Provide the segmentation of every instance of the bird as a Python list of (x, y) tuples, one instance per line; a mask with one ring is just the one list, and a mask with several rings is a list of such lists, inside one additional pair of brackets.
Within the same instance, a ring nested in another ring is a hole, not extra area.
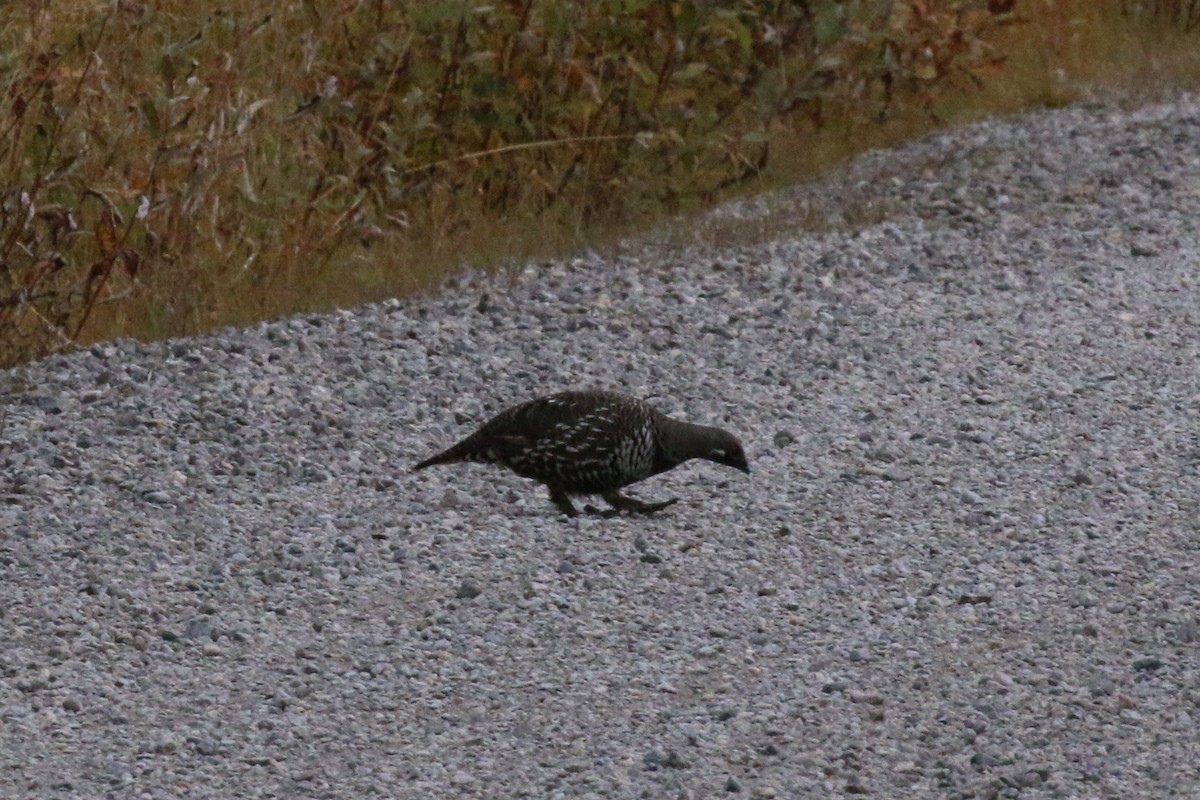
[(473, 462), (501, 465), (521, 476), (541, 482), (548, 488), (551, 501), (568, 517), (579, 516), (570, 496), (599, 494), (612, 509), (601, 512), (589, 505), (586, 512), (610, 516), (626, 511), (650, 515), (678, 502), (678, 498), (657, 502), (644, 502), (620, 493), (623, 487), (669, 470), (691, 459), (701, 458), (749, 473), (749, 467), (740, 441), (732, 434), (719, 428), (688, 423), (668, 417), (641, 399), (600, 390), (574, 390), (540, 397), (502, 411), (458, 443), (414, 465), (414, 471), (442, 464)]

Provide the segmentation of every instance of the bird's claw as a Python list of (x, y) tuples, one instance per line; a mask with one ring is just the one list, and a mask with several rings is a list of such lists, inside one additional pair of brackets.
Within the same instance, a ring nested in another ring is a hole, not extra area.
[(604, 518), (611, 518), (617, 516), (624, 511), (646, 515), (655, 513), (677, 503), (680, 498), (674, 498), (664, 501), (652, 503), (647, 503), (622, 496), (617, 496), (607, 500), (613, 504), (612, 508), (602, 510), (590, 504), (584, 507), (585, 512), (592, 515), (598, 515)]
[(638, 513), (651, 514), (676, 504), (680, 498), (672, 498), (668, 500), (654, 503), (643, 503), (641, 507), (634, 510)]
[(585, 513), (602, 517), (607, 519), (617, 516), (620, 512), (620, 510), (615, 508), (605, 509), (600, 509), (588, 503), (584, 508)]

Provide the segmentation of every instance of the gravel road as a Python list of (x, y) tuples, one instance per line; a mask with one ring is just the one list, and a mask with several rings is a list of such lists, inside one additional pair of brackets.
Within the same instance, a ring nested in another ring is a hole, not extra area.
[[(109, 343), (0, 374), (0, 798), (827, 798), (1200, 798), (1200, 98), (1187, 98), (1130, 112), (1099, 104), (988, 122), (866, 157), (822, 181), (715, 211), (686, 248), (651, 243), (626, 255), (529, 266), (513, 280), (464, 279), (440, 295), (158, 344)], [(746, 443), (752, 475), (697, 462), (632, 488), (641, 499), (682, 498), (655, 518), (562, 518), (535, 484), (481, 465), (408, 470), (500, 408), (540, 393), (596, 385), (648, 397), (669, 414), (734, 430)], [(810, 235), (789, 219), (852, 218), (869, 199), (874, 223)], [(703, 244), (731, 224), (783, 233), (751, 244)]]

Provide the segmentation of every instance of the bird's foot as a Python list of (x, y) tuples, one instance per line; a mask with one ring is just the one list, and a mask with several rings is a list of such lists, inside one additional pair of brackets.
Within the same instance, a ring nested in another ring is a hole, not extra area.
[(615, 511), (627, 511), (649, 515), (666, 508), (678, 502), (678, 498), (672, 498), (665, 501), (650, 503), (641, 501), (622, 495), (618, 492), (611, 492), (602, 495), (603, 499), (612, 506)]
[(618, 508), (601, 509), (591, 504), (584, 505), (584, 512), (588, 514), (602, 517), (607, 519), (617, 516), (620, 512)]
[(672, 498), (665, 501), (650, 503), (639, 503), (638, 507), (632, 509), (637, 513), (645, 514), (649, 515), (671, 506), (678, 502), (679, 498)]

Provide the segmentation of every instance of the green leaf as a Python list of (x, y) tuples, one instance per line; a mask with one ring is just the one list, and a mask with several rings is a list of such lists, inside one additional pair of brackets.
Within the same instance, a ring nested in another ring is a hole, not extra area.
[(844, 17), (838, 12), (820, 17), (815, 21), (814, 32), (818, 45), (826, 47), (840, 41), (846, 34), (848, 30)]
[(670, 80), (680, 82), (689, 82), (702, 75), (709, 69), (704, 62), (694, 62), (672, 73)]
[(657, 77), (654, 72), (632, 56), (628, 56), (626, 60), (627, 64), (634, 72), (642, 82), (648, 85), (654, 85), (657, 81)]
[(147, 97), (141, 101), (140, 108), (144, 116), (151, 134), (156, 139), (161, 138), (162, 134), (161, 122), (153, 98)]

